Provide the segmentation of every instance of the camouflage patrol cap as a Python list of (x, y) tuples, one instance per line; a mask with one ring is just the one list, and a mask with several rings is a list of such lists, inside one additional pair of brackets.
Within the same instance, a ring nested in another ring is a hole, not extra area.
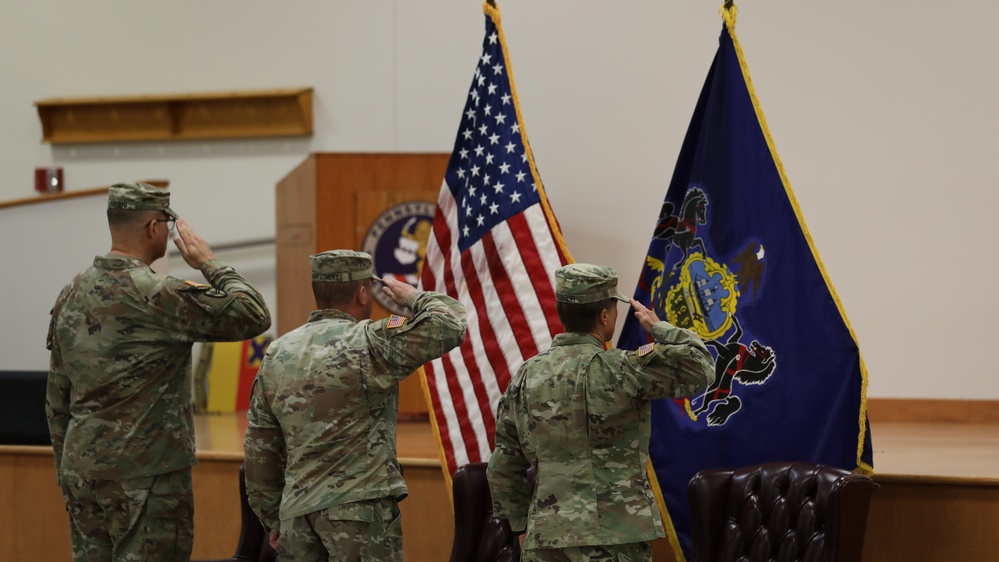
[(170, 207), (170, 193), (165, 189), (139, 182), (128, 182), (126, 183), (117, 183), (109, 187), (108, 196), (108, 209), (117, 209), (147, 211), (163, 211), (176, 220), (177, 215)]
[(588, 264), (575, 263), (567, 265), (556, 270), (555, 274), (556, 284), (556, 301), (565, 303), (584, 304), (602, 301), (611, 298), (624, 302), (631, 301), (617, 290), (617, 274), (613, 268)]
[(372, 257), (367, 253), (350, 250), (332, 250), (309, 256), (312, 269), (312, 280), (326, 282), (344, 282), (370, 278), (375, 278), (372, 269)]

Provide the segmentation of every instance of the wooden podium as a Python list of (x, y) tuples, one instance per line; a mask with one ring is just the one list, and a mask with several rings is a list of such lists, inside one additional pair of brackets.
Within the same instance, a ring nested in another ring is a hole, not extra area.
[[(410, 208), (432, 209), (436, 204), (450, 154), (407, 153), (397, 154), (313, 153), (276, 185), (276, 253), (278, 310), (277, 331), (281, 335), (303, 324), (315, 306), (311, 288), (311, 271), (308, 255), (332, 249), (368, 250), (374, 234), (384, 232), (388, 238), (405, 228), (405, 243), (420, 244), (414, 237), (422, 233), (424, 250), (427, 235), (425, 218), (406, 218)], [(400, 387), (400, 417), (425, 417), (428, 411), (418, 378), (410, 376)], [(376, 302), (373, 318), (378, 319), (391, 313), (380, 303)], [(377, 274), (384, 274), (379, 268), (380, 256), (374, 254)], [(395, 216), (386, 212), (395, 209), (402, 220), (393, 222)], [(393, 249), (405, 258), (408, 247)], [(385, 243), (391, 246), (393, 241), (386, 239)], [(382, 228), (387, 222), (393, 226)]]

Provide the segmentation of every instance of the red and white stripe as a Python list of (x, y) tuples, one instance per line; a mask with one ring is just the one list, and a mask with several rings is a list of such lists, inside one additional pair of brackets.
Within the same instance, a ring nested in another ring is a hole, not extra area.
[(493, 446), (496, 407), (511, 378), (524, 361), (548, 347), (553, 337), (563, 330), (554, 312), (554, 271), (567, 261), (540, 204), (533, 205), (497, 226), (463, 253), (459, 253), (456, 241), (458, 236), (457, 205), (446, 183), (441, 191), (421, 281), (423, 289), (445, 293), (459, 300), (467, 308), (468, 336), (462, 345), (424, 367), (436, 422), (450, 475), (463, 464), (488, 460)]

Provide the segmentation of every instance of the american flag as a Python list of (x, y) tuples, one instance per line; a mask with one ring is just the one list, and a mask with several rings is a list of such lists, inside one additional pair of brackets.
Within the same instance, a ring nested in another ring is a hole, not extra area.
[(461, 346), (423, 368), (432, 407), (432, 422), (439, 437), (448, 477), (462, 464), (487, 460), (492, 450), (496, 406), (512, 375), (526, 359), (547, 348), (554, 336), (563, 330), (555, 312), (554, 271), (571, 260), (554, 216), (548, 204), (525, 134), (497, 9), (485, 3), (486, 25), (485, 38), (439, 198), (421, 279), (421, 288), (448, 294), (465, 304), (468, 315), (468, 336)]

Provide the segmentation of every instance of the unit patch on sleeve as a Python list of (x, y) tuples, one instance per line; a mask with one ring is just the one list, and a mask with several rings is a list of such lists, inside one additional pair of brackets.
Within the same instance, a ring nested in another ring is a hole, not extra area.
[(217, 298), (227, 297), (228, 293), (224, 290), (213, 287), (212, 285), (199, 283), (185, 279), (185, 284), (192, 288), (192, 290), (199, 291), (205, 296)]

